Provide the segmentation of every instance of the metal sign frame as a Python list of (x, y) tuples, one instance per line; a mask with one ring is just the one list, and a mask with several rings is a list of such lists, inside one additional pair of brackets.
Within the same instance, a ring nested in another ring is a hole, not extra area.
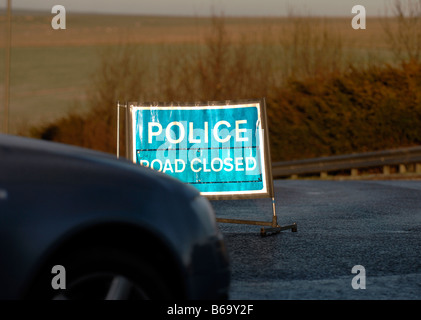
[(245, 194), (222, 194), (209, 194), (203, 193), (201, 194), (211, 200), (224, 200), (228, 199), (232, 200), (243, 199), (272, 198), (272, 222), (233, 219), (217, 218), (217, 222), (256, 225), (270, 228), (261, 228), (261, 235), (264, 236), (274, 233), (278, 233), (283, 230), (291, 229), (294, 232), (298, 231), (295, 223), (291, 225), (280, 227), (277, 222), (277, 218), (275, 206), (275, 197), (274, 193), (272, 169), (269, 139), (269, 131), (267, 121), (266, 104), (264, 99), (259, 100), (214, 101), (205, 103), (201, 102), (189, 103), (159, 103), (155, 102), (151, 103), (126, 103), (122, 105), (117, 101), (117, 159), (120, 155), (120, 108), (125, 108), (126, 153), (125, 157), (135, 163), (133, 154), (135, 154), (134, 140), (133, 115), (132, 110), (135, 108), (153, 109), (162, 108), (173, 108), (177, 109), (188, 108), (211, 108), (217, 106), (237, 106), (253, 104), (258, 104), (262, 135), (263, 148), (262, 152), (264, 160), (262, 165), (264, 172), (264, 179), (265, 191)]

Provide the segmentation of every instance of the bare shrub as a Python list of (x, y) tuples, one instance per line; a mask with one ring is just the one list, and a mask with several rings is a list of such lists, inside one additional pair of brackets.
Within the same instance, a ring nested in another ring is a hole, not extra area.
[(240, 40), (232, 40), (226, 29), (224, 17), (212, 17), (210, 31), (205, 40), (203, 45), (197, 45), (187, 53), (179, 55), (166, 56), (165, 67), (160, 69), (159, 75), (162, 85), (166, 89), (161, 92), (161, 97), (169, 101), (178, 101), (182, 100), (189, 101), (197, 100), (202, 101), (228, 100), (254, 98), (259, 98), (267, 95), (272, 81), (272, 70), (271, 59), (268, 59), (268, 54), (257, 39), (250, 44), (250, 37), (247, 42), (245, 34)]
[[(265, 56), (258, 56), (265, 53), (258, 48), (251, 48), (245, 41), (233, 42), (227, 34), (223, 18), (213, 17), (209, 35), (204, 45), (197, 45), (193, 48), (173, 48), (165, 47), (162, 54), (158, 58), (151, 53), (146, 53), (141, 46), (126, 44), (113, 48), (106, 49), (99, 54), (100, 65), (93, 77), (92, 84), (87, 90), (89, 112), (84, 115), (73, 113), (51, 125), (33, 131), (33, 135), (46, 139), (68, 143), (108, 152), (115, 153), (116, 139), (116, 102), (120, 102), (199, 101), (228, 100), (264, 97), (270, 90), (269, 75), (271, 67), (267, 61), (263, 63)], [(120, 145), (125, 146), (122, 140)], [(150, 62), (155, 59), (155, 63)]]
[[(421, 64), (415, 61), (389, 67), (378, 65), (365, 68), (346, 67), (341, 36), (332, 30), (326, 20), (291, 16), (285, 19), (285, 28), (279, 42), (275, 44), (260, 36), (250, 41), (250, 34), (234, 39), (228, 34), (224, 17), (213, 17), (208, 34), (204, 42), (176, 46), (162, 45), (158, 53), (145, 46), (124, 44), (118, 47), (105, 50), (100, 54), (100, 65), (87, 92), (89, 112), (83, 115), (73, 113), (49, 126), (38, 129), (34, 134), (45, 139), (73, 144), (116, 154), (116, 101), (162, 102), (230, 100), (267, 97), (267, 101), (272, 157), (274, 161), (373, 150), (421, 143), (420, 129), (421, 117), (420, 94)], [(124, 147), (124, 134), (119, 144)]]
[(416, 60), (421, 60), (421, 0), (394, 0), (393, 5), (389, 5), (393, 18), (396, 22), (396, 26), (391, 22), (390, 18), (384, 20), (383, 27), (392, 51), (397, 61)]
[(344, 64), (344, 56), (341, 36), (332, 29), (327, 20), (321, 18), (303, 17), (290, 14), (283, 32), (284, 36), (280, 38), (282, 67), (282, 75), (284, 79), (292, 78), (317, 77), (324, 76), (328, 74), (340, 72), (343, 68)]
[(32, 135), (39, 138), (77, 145), (106, 152), (115, 153), (116, 139), (116, 101), (124, 101), (125, 97), (138, 98), (145, 90), (148, 64), (144, 63), (142, 53), (135, 45), (123, 44), (116, 49), (111, 47), (105, 48), (99, 54), (100, 63), (96, 72), (93, 76), (91, 84), (87, 89), (87, 103), (90, 111), (82, 114), (75, 112), (71, 112), (66, 116), (56, 122), (41, 128), (32, 129)]

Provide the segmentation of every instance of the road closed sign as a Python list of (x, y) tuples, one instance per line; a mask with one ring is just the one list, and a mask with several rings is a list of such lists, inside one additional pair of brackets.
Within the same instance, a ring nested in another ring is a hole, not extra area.
[(154, 105), (130, 104), (128, 109), (129, 123), (129, 155), (134, 163), (145, 166), (172, 176), (195, 187), (205, 196), (215, 199), (246, 198), (272, 196), (273, 187), (265, 108), (263, 100), (236, 103), (214, 103), (210, 105), (197, 104), (169, 105)]

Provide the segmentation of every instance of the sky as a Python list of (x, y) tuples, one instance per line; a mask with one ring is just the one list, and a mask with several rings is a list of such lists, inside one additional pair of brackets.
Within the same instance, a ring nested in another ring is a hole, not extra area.
[[(12, 10), (17, 9), (34, 9), (40, 11), (45, 11), (51, 13), (51, 10), (54, 5), (64, 5), (67, 14), (72, 12), (101, 13), (132, 14), (151, 15), (149, 14), (165, 15), (174, 15), (203, 16), (222, 13), (226, 16), (285, 16), (290, 12), (292, 7), (294, 13), (299, 14), (321, 16), (354, 16), (351, 12), (353, 6), (358, 5), (362, 5), (365, 7), (367, 16), (384, 16), (386, 11), (386, 6), (394, 0), (34, 0), (12, 0)], [(4, 9), (7, 5), (7, 0), (0, 0), (0, 8)]]

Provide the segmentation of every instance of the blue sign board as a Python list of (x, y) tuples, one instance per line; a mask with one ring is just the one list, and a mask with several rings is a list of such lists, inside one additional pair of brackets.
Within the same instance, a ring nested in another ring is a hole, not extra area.
[(266, 139), (263, 128), (262, 106), (260, 101), (240, 104), (169, 106), (158, 106), (130, 105), (131, 146), (130, 151), (133, 162), (170, 175), (197, 188), (204, 196), (228, 198), (232, 196), (265, 195), (269, 193), (269, 185), (272, 181), (268, 174), (266, 166), (268, 159)]

